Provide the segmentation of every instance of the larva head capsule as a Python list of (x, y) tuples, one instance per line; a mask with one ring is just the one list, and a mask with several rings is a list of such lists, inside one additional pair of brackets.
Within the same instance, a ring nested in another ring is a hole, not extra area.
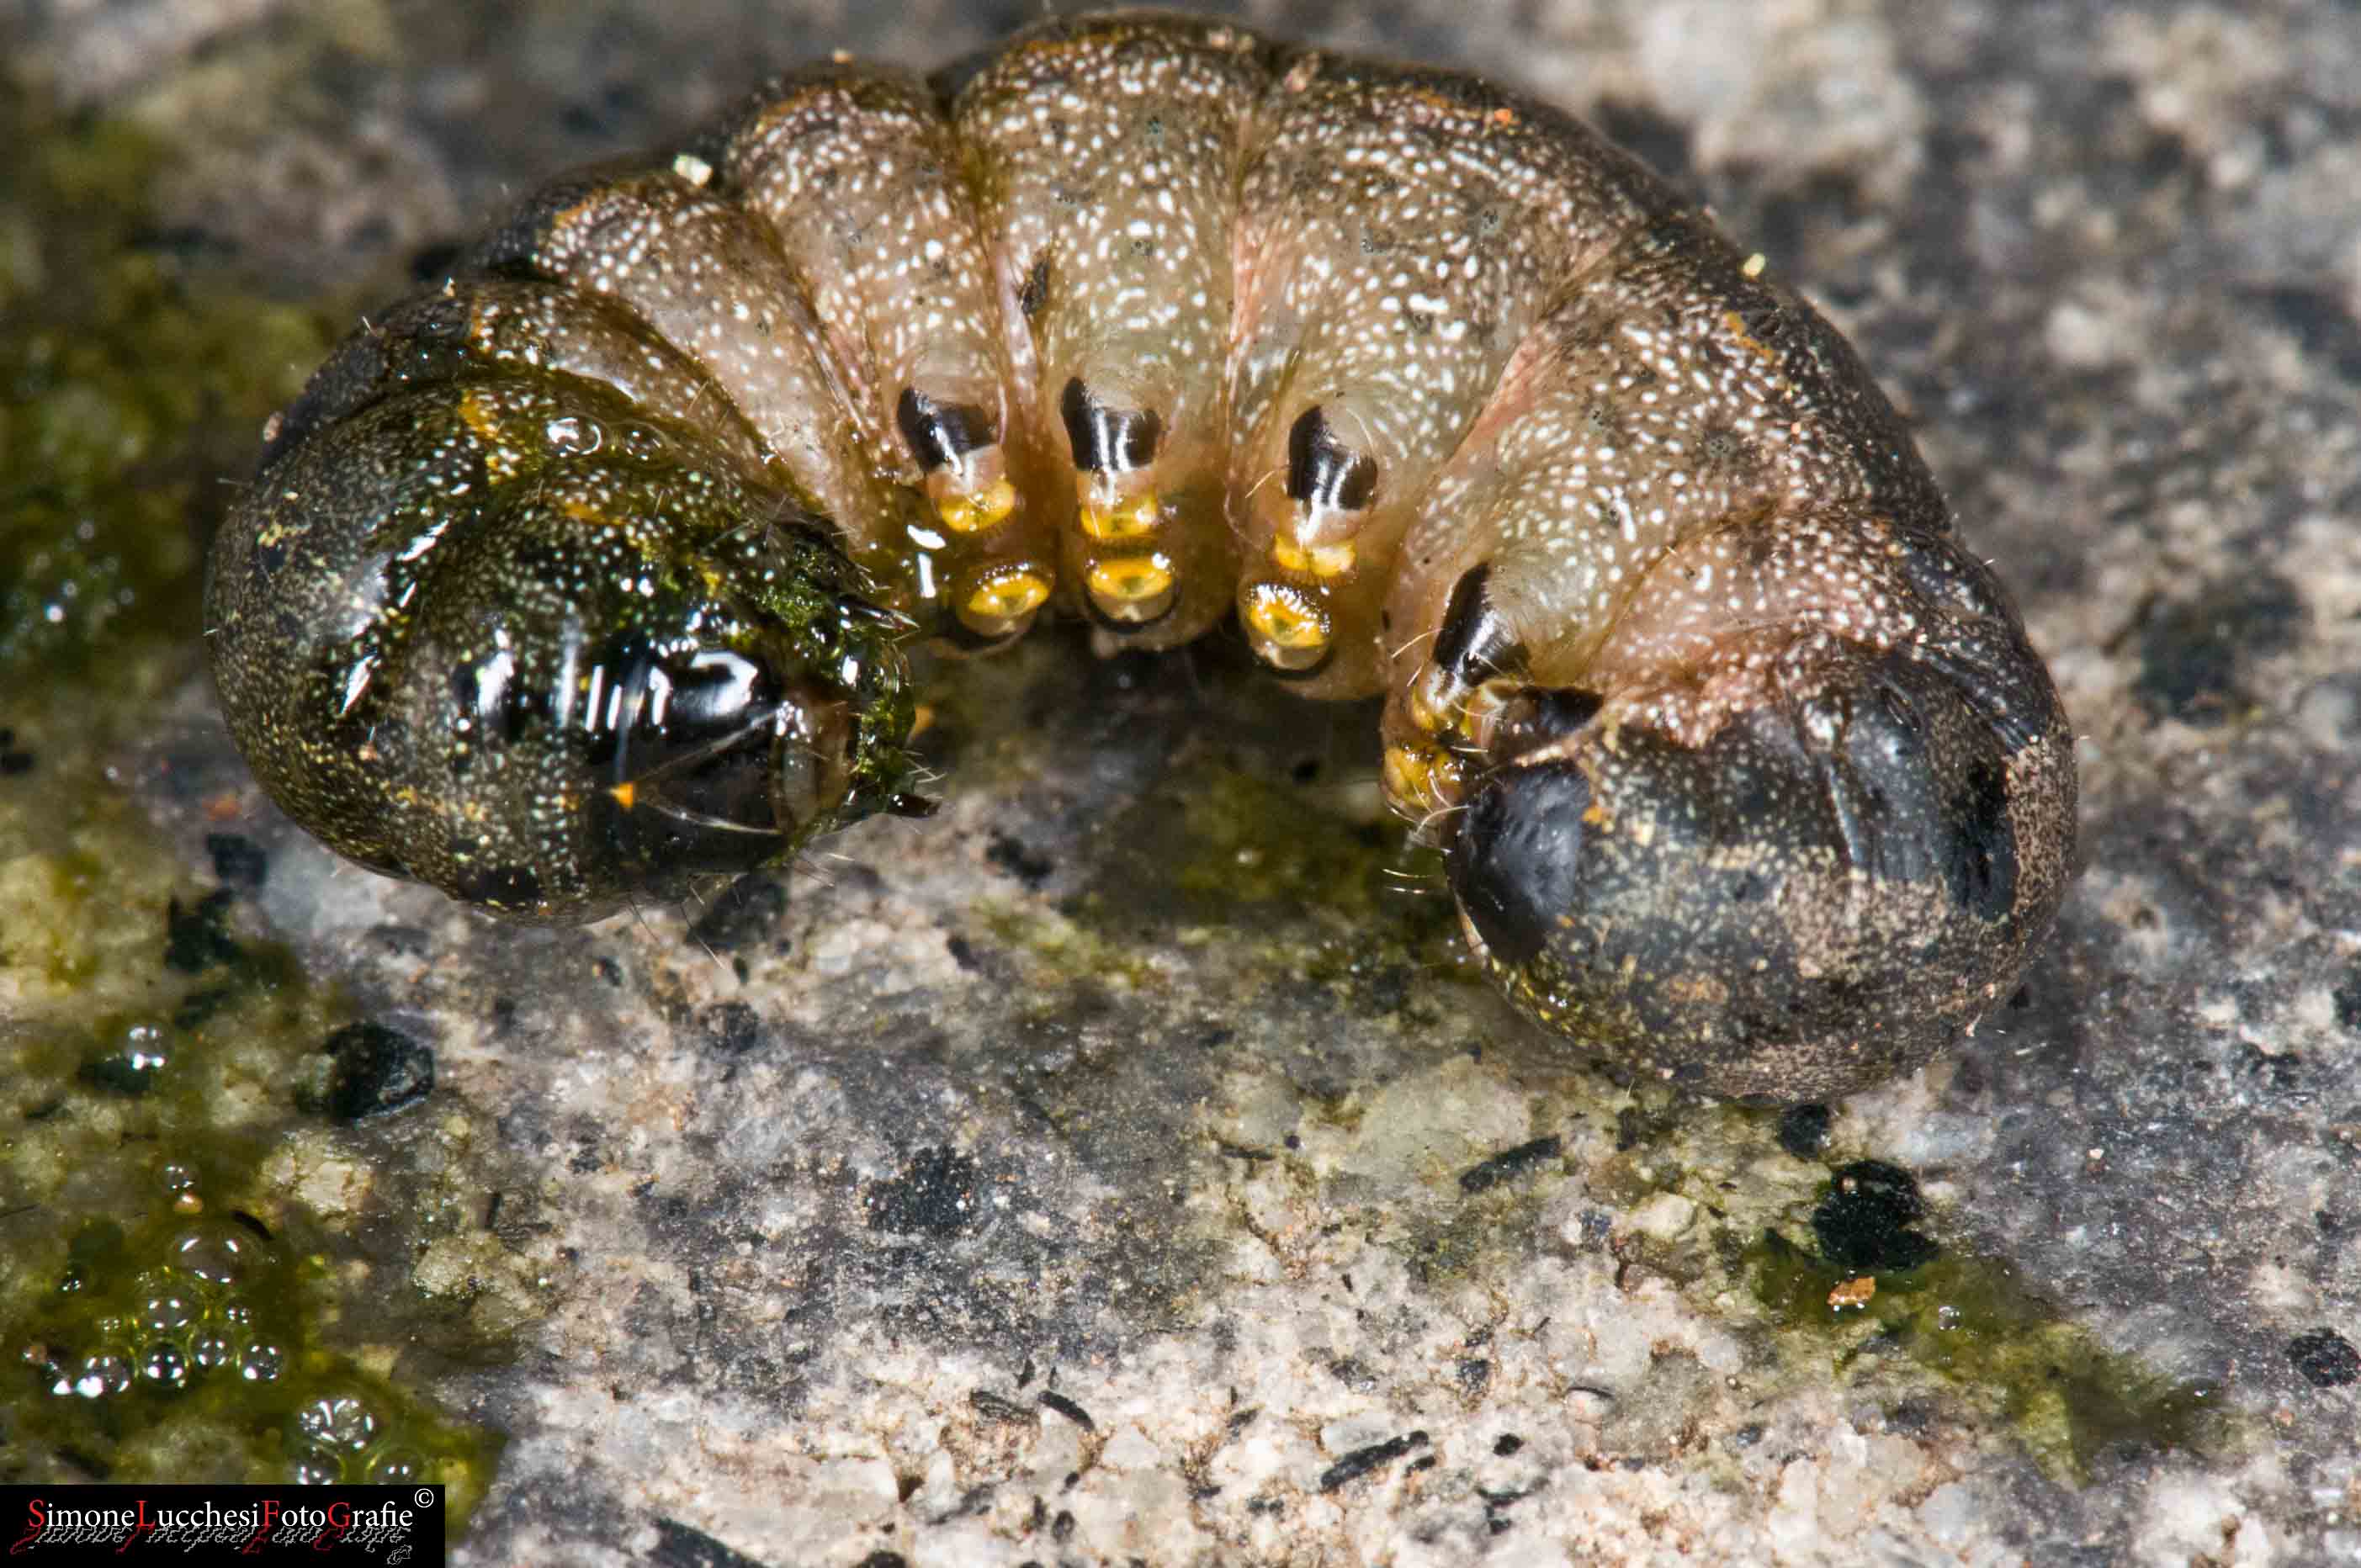
[(483, 382), (435, 385), (393, 397), (278, 451), (216, 546), (207, 591), (211, 650), (229, 725), (261, 781), (287, 812), (346, 857), (512, 917), (565, 924), (685, 892), (698, 874), (736, 872), (789, 859), (812, 838), (876, 811), (908, 809), (903, 745), (913, 714), (897, 643), (908, 625), (862, 598), (866, 584), (833, 543), (785, 504), (686, 455), (661, 430), (573, 389)]

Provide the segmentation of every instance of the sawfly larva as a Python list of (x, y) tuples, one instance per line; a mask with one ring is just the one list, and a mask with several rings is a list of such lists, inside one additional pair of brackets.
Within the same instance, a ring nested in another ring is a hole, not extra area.
[(1469, 76), (1280, 44), (1226, 23), (1142, 13), (1050, 22), (932, 78), (840, 60), (784, 75), (675, 149), (547, 185), (431, 289), (351, 337), (269, 433), (258, 479), (214, 548), (207, 610), (219, 690), (237, 742), (275, 799), (341, 854), (516, 918), (584, 921), (705, 873), (770, 865), (865, 814), (924, 808), (908, 792), (906, 638), (996, 645), (1060, 605), (1134, 647), (1176, 646), (1234, 615), (1257, 657), (1314, 696), (1385, 694), (1383, 785), (1391, 805), (1442, 847), (1470, 946), (1521, 1011), (1588, 1054), (1719, 1095), (1784, 1101), (1838, 1096), (1921, 1063), (2008, 993), (2059, 903), (2074, 833), (2071, 741), (2051, 683), (1996, 579), (1966, 550), (1908, 432), (1828, 323), (1638, 163), (1568, 116)]

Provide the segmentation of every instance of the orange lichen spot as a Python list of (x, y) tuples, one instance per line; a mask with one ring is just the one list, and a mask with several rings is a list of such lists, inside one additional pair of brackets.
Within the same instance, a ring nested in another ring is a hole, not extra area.
[(1874, 1276), (1863, 1276), (1839, 1283), (1830, 1290), (1827, 1299), (1828, 1307), (1837, 1310), (1865, 1307), (1876, 1295), (1876, 1281)]

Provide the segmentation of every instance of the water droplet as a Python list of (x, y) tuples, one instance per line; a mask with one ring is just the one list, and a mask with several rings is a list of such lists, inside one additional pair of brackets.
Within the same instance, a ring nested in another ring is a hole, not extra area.
[(425, 1480), (429, 1473), (429, 1464), (423, 1454), (409, 1447), (396, 1445), (384, 1448), (369, 1458), (365, 1474), (367, 1483), (379, 1485), (405, 1485)]
[(139, 1304), (133, 1315), (137, 1328), (155, 1335), (174, 1335), (196, 1324), (202, 1312), (192, 1291), (174, 1286), (169, 1279), (158, 1280), (150, 1275), (140, 1281)]
[(332, 1450), (315, 1446), (307, 1446), (296, 1450), (291, 1456), (290, 1476), (294, 1484), (306, 1486), (340, 1484), (343, 1479), (343, 1460)]
[(98, 1398), (121, 1393), (132, 1387), (134, 1376), (130, 1358), (122, 1354), (102, 1353), (85, 1358), (72, 1384), (72, 1391), (86, 1398)]
[(300, 1407), (293, 1418), (298, 1431), (305, 1440), (356, 1453), (368, 1446), (376, 1438), (377, 1423), (373, 1414), (363, 1401), (347, 1394), (315, 1398)]
[(246, 1347), (236, 1359), (240, 1378), (250, 1383), (264, 1383), (274, 1381), (283, 1369), (284, 1354), (279, 1345), (267, 1342), (258, 1342)]
[(268, 1257), (258, 1240), (227, 1222), (208, 1221), (191, 1225), (176, 1234), (166, 1248), (167, 1261), (203, 1284), (224, 1291), (238, 1288)]
[(207, 1371), (228, 1365), (236, 1354), (234, 1343), (225, 1336), (213, 1332), (197, 1335), (191, 1347), (191, 1356), (195, 1368)]
[(138, 1369), (140, 1376), (152, 1387), (177, 1389), (187, 1386), (191, 1371), (189, 1360), (178, 1347), (167, 1342), (158, 1342), (148, 1345), (142, 1354)]

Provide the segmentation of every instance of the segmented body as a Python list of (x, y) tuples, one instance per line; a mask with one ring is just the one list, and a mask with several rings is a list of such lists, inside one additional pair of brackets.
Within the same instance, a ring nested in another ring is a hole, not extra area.
[(1587, 1050), (1725, 1094), (1795, 1099), (1841, 1092), (1925, 1059), (2006, 992), (2058, 904), (2072, 841), (2074, 770), (2056, 695), (1994, 578), (1965, 551), (1908, 433), (1830, 327), (1642, 167), (1569, 117), (1469, 77), (1281, 45), (1220, 23), (1141, 14), (1049, 24), (934, 79), (845, 61), (795, 71), (644, 168), (562, 180), (531, 199), (435, 289), (355, 336), (273, 432), (258, 485), (218, 543), (208, 596), (224, 705), (258, 774), (291, 813), (348, 856), (527, 919), (587, 919), (698, 871), (766, 863), (867, 811), (903, 808), (901, 636), (997, 644), (1060, 603), (1136, 646), (1177, 645), (1235, 613), (1257, 655), (1317, 696), (1383, 693), (1389, 799), (1444, 846), (1471, 944), (1521, 1007)]

